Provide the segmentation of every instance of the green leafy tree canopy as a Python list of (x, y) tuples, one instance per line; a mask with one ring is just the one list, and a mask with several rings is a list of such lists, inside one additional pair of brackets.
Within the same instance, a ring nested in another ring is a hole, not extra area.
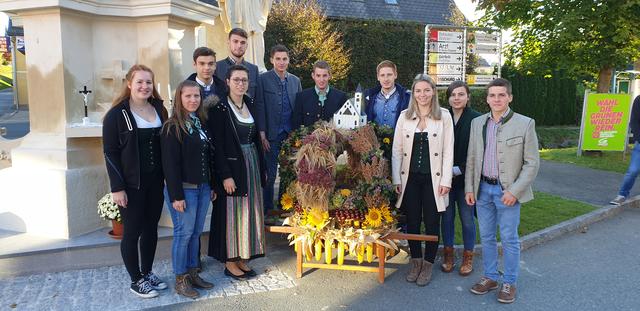
[(586, 74), (597, 76), (597, 92), (605, 92), (609, 90), (613, 70), (623, 68), (640, 58), (640, 0), (539, 0), (535, 1), (525, 0), (477, 0), (480, 9), (486, 9), (486, 16), (480, 21), (483, 25), (504, 28), (512, 28), (514, 32), (514, 42), (510, 48), (509, 55), (517, 59), (521, 70), (544, 75), (558, 69), (576, 77)]
[[(350, 51), (344, 47), (341, 34), (333, 29), (315, 0), (281, 0), (273, 3), (268, 19), (266, 30), (264, 35), (267, 52), (274, 44), (284, 44), (290, 51), (290, 63), (288, 71), (301, 78), (303, 87), (312, 87), (314, 83), (310, 76), (313, 64), (318, 60), (325, 60), (331, 65), (332, 83), (340, 87), (344, 85), (350, 68), (349, 61)], [(271, 68), (270, 57), (268, 51), (265, 55), (265, 64)]]

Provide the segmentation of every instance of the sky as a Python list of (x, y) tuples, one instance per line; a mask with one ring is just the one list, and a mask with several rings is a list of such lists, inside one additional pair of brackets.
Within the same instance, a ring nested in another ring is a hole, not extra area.
[(476, 12), (475, 10), (477, 6), (477, 3), (472, 3), (472, 1), (470, 0), (454, 0), (459, 9), (460, 9), (467, 19), (471, 21), (475, 21), (476, 20), (482, 16), (482, 12)]

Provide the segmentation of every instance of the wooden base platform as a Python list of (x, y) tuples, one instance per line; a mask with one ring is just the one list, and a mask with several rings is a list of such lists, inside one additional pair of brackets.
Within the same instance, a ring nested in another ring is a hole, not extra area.
[[(302, 251), (302, 242), (296, 242), (296, 270), (296, 278), (301, 278), (303, 273), (304, 268), (326, 269), (350, 271), (355, 271), (377, 273), (379, 283), (384, 283), (385, 275), (385, 263), (387, 255), (387, 248), (379, 244), (375, 244), (375, 253), (378, 258), (378, 266), (365, 266), (357, 264), (342, 264), (342, 265), (331, 263), (326, 263), (310, 262), (304, 261), (304, 257)], [(398, 240), (438, 241), (438, 236), (397, 233), (391, 233), (385, 237), (385, 239)], [(265, 226), (265, 231), (273, 233), (294, 233), (299, 232), (296, 228), (285, 226)]]

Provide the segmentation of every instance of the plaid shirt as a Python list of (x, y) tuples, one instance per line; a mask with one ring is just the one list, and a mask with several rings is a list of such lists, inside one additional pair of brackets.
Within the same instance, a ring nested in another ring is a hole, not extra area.
[(482, 175), (491, 178), (499, 178), (499, 166), (497, 154), (497, 132), (505, 117), (510, 111), (509, 107), (503, 114), (500, 118), (498, 122), (495, 122), (491, 116), (489, 116), (486, 126), (486, 137), (484, 154), (482, 171)]

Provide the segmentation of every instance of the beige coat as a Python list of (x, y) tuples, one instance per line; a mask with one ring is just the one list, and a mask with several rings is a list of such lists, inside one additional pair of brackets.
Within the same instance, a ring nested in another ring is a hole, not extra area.
[[(502, 188), (515, 196), (521, 204), (533, 199), (532, 184), (538, 172), (540, 160), (539, 161), (538, 141), (535, 129), (535, 120), (511, 111), (499, 127), (497, 133), (497, 150), (499, 178)], [(486, 123), (491, 115), (488, 113), (472, 120), (465, 175), (465, 192), (473, 192), (477, 200), (484, 156), (484, 134)]]
[[(429, 143), (431, 175), (433, 187), (433, 191), (436, 202), (438, 212), (444, 212), (448, 204), (448, 195), (440, 196), (438, 193), (438, 187), (441, 186), (451, 187), (453, 164), (453, 149), (454, 143), (453, 122), (450, 114), (446, 109), (442, 109), (442, 116), (440, 120), (428, 119), (426, 131), (429, 133)], [(415, 131), (418, 125), (419, 121), (416, 115), (409, 119), (405, 117), (406, 110), (401, 112), (396, 125), (392, 151), (392, 176), (393, 184), (401, 186), (402, 191), (395, 206), (400, 207), (407, 182), (409, 171)]]

